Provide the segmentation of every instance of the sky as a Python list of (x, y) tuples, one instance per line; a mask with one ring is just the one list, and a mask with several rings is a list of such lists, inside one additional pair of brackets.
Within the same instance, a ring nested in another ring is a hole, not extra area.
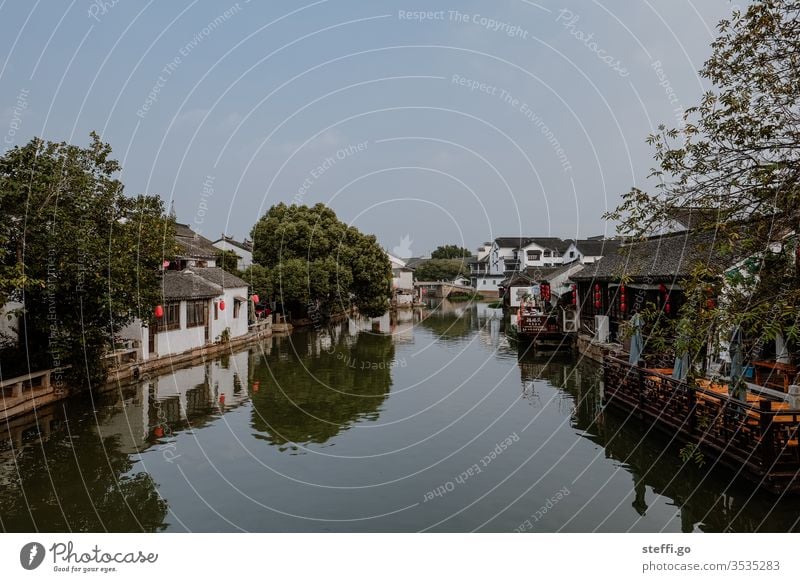
[(738, 5), (728, 0), (545, 1), (511, 0), (402, 2), (329, 0), (286, 2), (266, 1), (0, 0), (0, 131), (3, 151), (36, 137), (86, 146), (91, 131), (98, 132), (120, 161), (126, 194), (156, 193), (176, 209), (178, 220), (215, 241), (222, 233), (245, 238), (260, 215), (275, 203), (328, 204), (344, 222), (376, 235), (384, 247), (404, 255), (424, 256), (441, 243), (473, 248), (498, 236), (556, 236), (568, 238), (615, 234), (615, 226), (602, 218), (631, 187), (651, 188), (652, 151), (645, 138), (663, 123), (670, 126), (710, 88), (698, 73), (709, 54), (717, 23)]

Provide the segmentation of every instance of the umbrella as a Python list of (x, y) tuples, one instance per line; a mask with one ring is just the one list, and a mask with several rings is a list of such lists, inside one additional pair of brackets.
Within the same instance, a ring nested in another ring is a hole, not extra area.
[(680, 381), (686, 380), (688, 372), (689, 364), (688, 352), (684, 350), (680, 355), (676, 356), (675, 362), (673, 367), (672, 378)]
[(641, 316), (637, 313), (630, 319), (630, 324), (634, 331), (631, 337), (631, 341), (629, 353), (629, 363), (635, 365), (640, 361), (643, 350), (642, 321)]
[(737, 326), (734, 330), (731, 337), (729, 348), (730, 358), (731, 358), (730, 373), (729, 394), (733, 399), (746, 400), (746, 386), (743, 379), (744, 373), (744, 350), (742, 340), (741, 329)]

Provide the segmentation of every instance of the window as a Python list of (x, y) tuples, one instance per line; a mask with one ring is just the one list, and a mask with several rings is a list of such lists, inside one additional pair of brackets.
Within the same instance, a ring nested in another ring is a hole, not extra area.
[(569, 256), (570, 258), (574, 258), (575, 254), (575, 252), (574, 251), (570, 251)]
[(206, 325), (207, 315), (207, 300), (194, 300), (187, 302), (187, 328), (202, 326)]
[(172, 302), (164, 304), (164, 312), (163, 317), (158, 327), (158, 331), (164, 331), (176, 329), (180, 329), (180, 302)]
[(214, 319), (215, 321), (218, 320), (219, 316), (219, 309), (218, 302), (214, 301), (213, 306), (214, 304)]
[(551, 251), (549, 250), (545, 250), (544, 253), (544, 257), (551, 257), (552, 255)]
[(238, 318), (242, 302), (239, 300), (234, 300), (233, 318)]
[(541, 258), (541, 252), (539, 251), (527, 251), (527, 257), (529, 261), (539, 261)]

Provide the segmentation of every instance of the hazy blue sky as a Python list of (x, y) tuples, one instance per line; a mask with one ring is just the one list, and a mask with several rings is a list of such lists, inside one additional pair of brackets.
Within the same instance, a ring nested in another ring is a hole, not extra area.
[[(652, 157), (644, 138), (661, 122), (673, 123), (681, 108), (693, 105), (705, 87), (696, 73), (709, 54), (716, 24), (735, 5), (726, 0), (531, 1), (429, 1), (205, 2), (0, 0), (0, 127), (4, 149), (34, 137), (85, 144), (92, 129), (100, 133), (123, 163), (126, 193), (153, 192), (175, 202), (179, 218), (214, 240), (222, 232), (245, 237), (258, 216), (277, 201), (330, 204), (342, 219), (376, 235), (389, 250), (409, 236), (411, 253), (423, 255), (440, 243), (457, 243), (472, 248), (499, 235), (586, 236), (614, 231), (600, 217), (634, 184), (645, 188)], [(414, 12), (429, 11), (421, 21)]]

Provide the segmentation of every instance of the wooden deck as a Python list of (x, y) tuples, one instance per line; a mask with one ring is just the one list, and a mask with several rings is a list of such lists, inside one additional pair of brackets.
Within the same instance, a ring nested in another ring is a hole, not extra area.
[(698, 381), (696, 386), (670, 378), (671, 370), (642, 368), (630, 364), (623, 360), (608, 356), (604, 359), (604, 398), (607, 403), (632, 411), (639, 417), (653, 422), (653, 426), (665, 431), (687, 443), (696, 443), (705, 454), (771, 491), (800, 493), (800, 448), (798, 442), (800, 427), (800, 410), (790, 408), (786, 402), (779, 402), (760, 395), (748, 394), (746, 402), (730, 399), (726, 385), (713, 384), (709, 381)]

